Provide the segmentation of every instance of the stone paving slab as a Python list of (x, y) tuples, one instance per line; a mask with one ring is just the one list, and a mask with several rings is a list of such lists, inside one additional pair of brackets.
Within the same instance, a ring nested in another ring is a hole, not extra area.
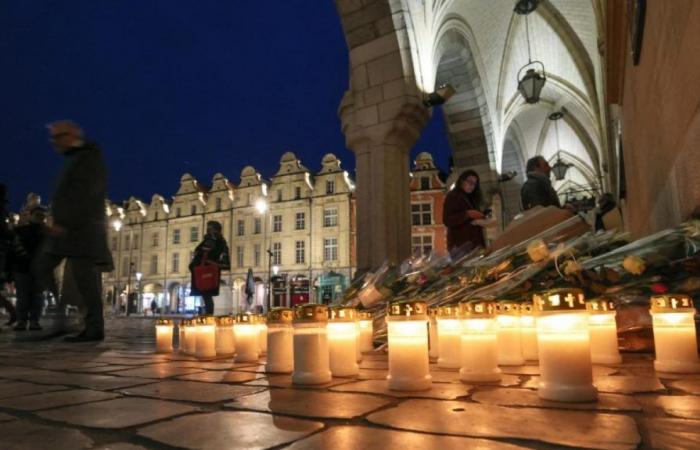
[(8, 381), (10, 382), (0, 384), (0, 399), (15, 397), (40, 393), (69, 389), (65, 386), (45, 385), (40, 385), (31, 383)]
[(266, 377), (245, 383), (245, 385), (283, 388), (310, 389), (325, 389), (330, 387), (347, 383), (353, 381), (353, 379), (347, 378), (333, 378), (331, 382), (325, 384), (315, 385), (293, 385), (291, 375), (267, 375)]
[(606, 414), (594, 412), (553, 411), (545, 409), (529, 408), (511, 408), (454, 401), (418, 400), (407, 400), (394, 407), (370, 414), (367, 419), (374, 424), (413, 431), (490, 438), (524, 439), (566, 446), (619, 450), (636, 448), (641, 439), (633, 419), (624, 415)]
[(119, 429), (143, 424), (198, 410), (197, 408), (177, 403), (158, 400), (135, 398), (122, 398), (100, 402), (66, 407), (41, 412), (37, 414), (46, 419), (82, 426), (96, 428)]
[(214, 403), (233, 399), (237, 397), (256, 393), (266, 389), (262, 387), (206, 383), (190, 381), (163, 381), (165, 382), (151, 384), (122, 390), (121, 392), (127, 395), (136, 396), (143, 396), (169, 400), (175, 400), (205, 403)]
[(92, 448), (93, 441), (79, 430), (67, 428), (49, 426), (30, 422), (23, 420), (0, 423), (0, 442), (3, 450), (76, 450)]
[(248, 396), (237, 398), (235, 402), (224, 405), (231, 408), (251, 410), (314, 418), (350, 419), (366, 414), (390, 403), (390, 401), (376, 396), (350, 393), (325, 393), (310, 391), (283, 389), (271, 389), (264, 392)]
[(102, 365), (102, 366), (83, 368), (68, 369), (69, 372), (82, 373), (106, 373), (118, 371), (125, 370), (133, 369), (133, 366), (113, 365)]
[[(652, 377), (646, 377), (615, 375), (617, 376), (607, 376), (594, 378), (594, 384), (599, 392), (626, 394), (664, 392), (666, 389), (659, 379)], [(521, 386), (527, 389), (537, 389), (539, 380), (539, 376), (533, 376)]]
[(669, 450), (694, 450), (700, 448), (700, 421), (679, 419), (659, 418), (651, 418), (644, 421), (649, 436), (647, 444), (649, 448)]
[[(461, 384), (462, 382), (459, 378), (459, 372), (434, 370), (430, 372), (433, 383), (452, 383)], [(502, 373), (500, 382), (489, 382), (479, 383), (469, 382), (473, 385), (499, 385), (504, 387), (519, 386), (521, 381), (520, 376)]]
[(642, 406), (633, 397), (615, 394), (599, 393), (597, 402), (576, 403), (547, 401), (539, 398), (536, 391), (525, 389), (493, 389), (491, 390), (483, 390), (475, 393), (470, 397), (475, 401), (485, 404), (504, 406), (522, 406), (546, 408), (558, 409), (581, 410), (620, 411), (642, 411)]
[(9, 414), (0, 412), (0, 422), (4, 422), (16, 420), (18, 419), (16, 417)]
[(0, 407), (28, 411), (32, 411), (51, 408), (112, 399), (118, 397), (118, 394), (100, 391), (82, 390), (70, 390), (51, 392), (5, 399), (0, 400)]
[(228, 449), (260, 449), (274, 447), (297, 440), (323, 428), (323, 423), (319, 422), (252, 412), (230, 411), (190, 415), (147, 427), (139, 430), (138, 435), (169, 445), (187, 449), (211, 450)]
[(449, 400), (453, 400), (462, 397), (467, 396), (472, 388), (472, 386), (464, 384), (446, 383), (434, 383), (429, 390), (421, 391), (396, 391), (388, 389), (387, 380), (365, 380), (363, 381), (353, 382), (330, 388), (331, 391), (338, 392), (352, 392), (376, 394), (400, 398), (427, 398)]
[(175, 367), (171, 367), (164, 364), (160, 364), (156, 365), (152, 365), (140, 368), (118, 371), (110, 374), (118, 376), (135, 377), (157, 379), (167, 378), (184, 375), (202, 372), (202, 369)]
[(148, 450), (147, 448), (139, 445), (132, 445), (134, 444), (119, 442), (121, 443), (114, 443), (101, 445), (97, 447), (93, 447), (93, 450)]
[(687, 380), (673, 381), (669, 383), (669, 386), (675, 389), (678, 389), (689, 394), (700, 395), (700, 379), (690, 379), (692, 380)]
[(218, 370), (214, 371), (210, 371), (198, 373), (177, 377), (177, 379), (182, 380), (207, 382), (216, 383), (242, 383), (264, 378), (264, 375), (259, 373), (238, 371), (225, 371)]
[(638, 398), (641, 403), (653, 410), (658, 408), (668, 415), (680, 418), (693, 419), (700, 419), (700, 397), (691, 395), (681, 396), (670, 396), (663, 395), (659, 396), (639, 396)]
[[(540, 368), (536, 365), (524, 365), (520, 366), (499, 366), (503, 374), (526, 375), (540, 375)], [(599, 377), (611, 375), (618, 373), (620, 369), (605, 366), (593, 365), (592, 370), (594, 377)]]

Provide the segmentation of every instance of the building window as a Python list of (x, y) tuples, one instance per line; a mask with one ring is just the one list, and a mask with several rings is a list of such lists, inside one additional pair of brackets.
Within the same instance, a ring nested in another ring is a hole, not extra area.
[(150, 273), (153, 274), (157, 274), (158, 272), (158, 257), (157, 255), (153, 255), (151, 256)]
[(111, 244), (112, 251), (117, 251), (118, 249), (118, 239), (117, 237), (113, 237), (112, 240), (112, 246)]
[(430, 188), (430, 177), (423, 176), (420, 180), (420, 186), (421, 190), (429, 190)]
[(249, 192), (246, 197), (246, 205), (250, 205), (251, 203), (251, 195)]
[(275, 242), (272, 246), (272, 264), (277, 265), (281, 265), (282, 260), (281, 255), (282, 257), (282, 244), (279, 242)]
[(198, 242), (199, 238), (199, 228), (197, 227), (191, 227), (190, 230), (190, 242)]
[(418, 204), (411, 204), (412, 225), (416, 226), (423, 225), (432, 225), (432, 205), (429, 203), (422, 203)]
[(179, 253), (173, 253), (172, 255), (171, 270), (172, 272), (177, 273), (179, 272)]
[(338, 243), (337, 238), (325, 238), (324, 241), (324, 261), (338, 261)]
[(125, 258), (122, 263), (122, 276), (124, 276), (128, 274), (129, 268), (129, 260)]
[(156, 221), (159, 220), (159, 214), (156, 210), (155, 215), (155, 219)]
[(139, 234), (135, 234), (134, 236), (133, 245), (133, 249), (135, 250), (139, 248)]
[(180, 229), (175, 229), (173, 230), (172, 243), (175, 244), (180, 244), (181, 240), (181, 233)]
[(280, 202), (281, 202), (283, 198), (283, 194), (281, 189), (278, 189), (277, 192), (277, 201)]
[(296, 188), (295, 186), (295, 199), (297, 200), (301, 198), (301, 187), (297, 186)]
[(334, 180), (327, 180), (326, 183), (326, 194), (329, 195), (334, 193), (335, 189), (335, 184)]
[(191, 205), (191, 215), (196, 215), (197, 213), (197, 206), (195, 205)]
[(262, 222), (261, 218), (255, 218), (254, 221), (254, 234), (261, 234)]
[(323, 226), (328, 227), (337, 226), (338, 222), (338, 213), (337, 209), (333, 208), (331, 209), (324, 209), (323, 214)]
[(304, 230), (305, 228), (305, 213), (303, 212), (297, 212), (296, 214), (295, 227), (296, 230)]
[(181, 209), (182, 208), (178, 207), (176, 209), (176, 217), (180, 217), (181, 215)]
[(139, 272), (138, 258), (134, 258), (133, 262), (132, 263), (132, 271), (135, 275), (136, 272)]
[(237, 221), (237, 236), (243, 236), (245, 233), (245, 221), (241, 219)]
[(295, 246), (295, 263), (298, 264), (304, 264), (305, 262), (305, 241), (296, 241)]
[(274, 215), (273, 218), (273, 232), (281, 232), (282, 230), (282, 216), (280, 215)]
[(152, 234), (152, 247), (158, 247), (159, 245), (159, 234), (160, 233), (156, 232)]
[(124, 248), (125, 250), (129, 250), (130, 244), (130, 236), (127, 234), (124, 238)]
[(261, 245), (259, 244), (255, 244), (254, 247), (254, 264), (255, 268), (260, 266), (261, 252)]
[(215, 200), (215, 207), (216, 211), (220, 211), (222, 208), (222, 199), (219, 197), (218, 196)]
[(419, 256), (428, 255), (432, 252), (433, 246), (432, 241), (432, 235), (413, 235), (412, 238), (412, 254), (417, 257)]
[(244, 264), (244, 247), (242, 246), (237, 246), (236, 249), (236, 263), (238, 268), (242, 268)]

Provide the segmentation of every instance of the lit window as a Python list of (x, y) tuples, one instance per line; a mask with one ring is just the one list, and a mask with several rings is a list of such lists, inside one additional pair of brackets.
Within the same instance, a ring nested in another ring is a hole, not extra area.
[(272, 264), (277, 265), (281, 265), (282, 258), (282, 247), (281, 243), (278, 242), (274, 242), (272, 248)]
[(304, 264), (305, 262), (305, 241), (296, 241), (295, 246), (295, 260), (296, 264)]

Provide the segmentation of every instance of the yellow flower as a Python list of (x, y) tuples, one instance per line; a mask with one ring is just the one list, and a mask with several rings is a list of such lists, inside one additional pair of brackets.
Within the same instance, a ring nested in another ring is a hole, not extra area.
[(628, 272), (634, 275), (640, 275), (646, 270), (646, 266), (645, 262), (641, 257), (635, 256), (629, 256), (624, 259), (622, 264), (624, 269)]
[(567, 261), (564, 267), (564, 274), (568, 276), (581, 272), (582, 268), (580, 264), (576, 261), (572, 260), (568, 261)]
[(532, 261), (536, 262), (548, 259), (550, 257), (550, 253), (548, 248), (544, 241), (539, 239), (529, 243), (527, 247), (527, 252)]

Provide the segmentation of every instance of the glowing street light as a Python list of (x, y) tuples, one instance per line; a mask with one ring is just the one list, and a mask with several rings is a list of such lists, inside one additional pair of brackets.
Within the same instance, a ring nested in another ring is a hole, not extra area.
[(112, 225), (115, 231), (119, 232), (121, 229), (123, 225), (122, 221), (119, 219), (115, 219), (112, 223)]
[(268, 205), (264, 198), (260, 198), (256, 201), (255, 206), (256, 210), (261, 214), (263, 214), (267, 211)]

